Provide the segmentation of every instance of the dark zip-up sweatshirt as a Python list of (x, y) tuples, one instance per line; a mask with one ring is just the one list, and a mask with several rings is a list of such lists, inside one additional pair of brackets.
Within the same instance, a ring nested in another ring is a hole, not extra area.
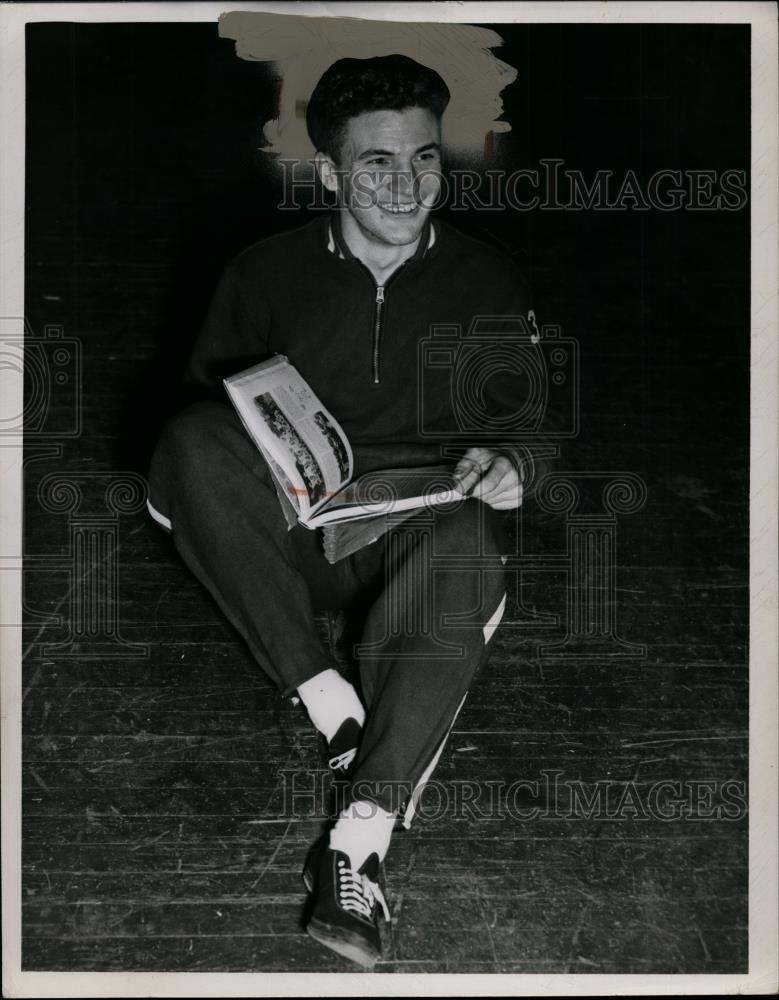
[(490, 419), (474, 434), (481, 415), (521, 410), (516, 379), (485, 374), (502, 366), (496, 361), (502, 340), (517, 324), (493, 321), (482, 322), (482, 328), (494, 332), (480, 338), (476, 362), (471, 346), (467, 368), (462, 368), (462, 345), (478, 317), (527, 317), (530, 303), (527, 284), (509, 257), (435, 219), (432, 246), (427, 222), (415, 254), (380, 287), (366, 266), (351, 254), (340, 236), (337, 216), (324, 215), (303, 226), (253, 244), (227, 265), (184, 374), (186, 388), (194, 394), (225, 398), (221, 380), (274, 354), (285, 354), (342, 426), (355, 452), (356, 474), (396, 464), (417, 464), (441, 460), (441, 443), (461, 452), (472, 443), (501, 448), (507, 442), (504, 430), (489, 431)]

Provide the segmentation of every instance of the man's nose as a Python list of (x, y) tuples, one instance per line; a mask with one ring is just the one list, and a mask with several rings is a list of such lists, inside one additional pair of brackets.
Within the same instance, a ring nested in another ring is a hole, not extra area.
[(409, 164), (408, 168), (400, 168), (393, 171), (390, 180), (392, 194), (395, 199), (403, 201), (407, 201), (412, 199), (414, 195), (414, 174)]

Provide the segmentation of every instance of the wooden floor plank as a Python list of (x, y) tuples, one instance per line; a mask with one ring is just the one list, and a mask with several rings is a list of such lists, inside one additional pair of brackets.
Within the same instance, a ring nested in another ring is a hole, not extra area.
[[(394, 921), (385, 931), (380, 973), (730, 973), (746, 970), (748, 887), (749, 365), (748, 219), (731, 212), (703, 213), (642, 213), (640, 239), (634, 213), (581, 213), (575, 227), (564, 213), (546, 212), (543, 227), (503, 212), (476, 220), (527, 259), (543, 313), (581, 344), (579, 429), (563, 446), (558, 471), (623, 470), (641, 478), (648, 492), (642, 509), (616, 519), (616, 634), (646, 647), (643, 657), (548, 655), (566, 633), (567, 519), (530, 501), (507, 523), (510, 548), (506, 613), (411, 828), (395, 835), (383, 874)], [(103, 48), (100, 25), (51, 35), (41, 59), (30, 59), (26, 317), (37, 332), (56, 321), (83, 349), (81, 430), (57, 456), (36, 458), (30, 436), (25, 476), (23, 726), (23, 964), (28, 970), (342, 972), (353, 968), (309, 939), (300, 924), (306, 898), (299, 874), (308, 846), (323, 828), (330, 803), (324, 748), (302, 709), (279, 696), (208, 594), (183, 565), (172, 540), (141, 510), (117, 518), (118, 633), (124, 643), (90, 657), (69, 647), (73, 519), (43, 506), (38, 492), (48, 474), (82, 477), (144, 469), (173, 382), (223, 264), (267, 227), (290, 224), (265, 211), (266, 185), (242, 149), (219, 163), (203, 145), (202, 106), (177, 103), (185, 145), (175, 153), (156, 107), (175, 75), (226, 96), (213, 104), (238, 136), (268, 117), (251, 97), (257, 65), (211, 49), (210, 26), (189, 25), (188, 44), (156, 50), (141, 78), (126, 26)], [(643, 807), (662, 781), (686, 811), (671, 816), (593, 815), (573, 796), (606, 787), (610, 804), (628, 788)], [(712, 37), (695, 57), (675, 60), (672, 72), (699, 74), (698, 58), (731, 57)], [(704, 162), (709, 122), (689, 116), (696, 161)], [(113, 81), (115, 59), (134, 82), (131, 101)], [(528, 122), (528, 135), (560, 118), (547, 110)], [(125, 153), (128, 134), (137, 135), (144, 163)], [(230, 212), (233, 191), (258, 212)], [(561, 781), (548, 793), (543, 780), (557, 769)], [(706, 810), (708, 782), (714, 818), (686, 814)], [(699, 88), (682, 75), (679, 98)], [(95, 137), (116, 155), (96, 154)], [(515, 785), (539, 781), (538, 795)], [(109, 50), (113, 72), (99, 75)], [(59, 394), (52, 414), (71, 403)]]

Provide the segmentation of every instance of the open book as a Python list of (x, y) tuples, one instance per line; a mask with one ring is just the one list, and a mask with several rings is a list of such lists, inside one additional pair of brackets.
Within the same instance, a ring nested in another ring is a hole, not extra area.
[(353, 481), (353, 454), (348, 440), (339, 424), (315, 396), (308, 384), (283, 355), (277, 356), (224, 380), (225, 388), (246, 429), (264, 456), (276, 481), (277, 491), (287, 516), (292, 511), (302, 525), (310, 529), (389, 513), (454, 502), (463, 498), (449, 466), (436, 466), (383, 470), (366, 474)]

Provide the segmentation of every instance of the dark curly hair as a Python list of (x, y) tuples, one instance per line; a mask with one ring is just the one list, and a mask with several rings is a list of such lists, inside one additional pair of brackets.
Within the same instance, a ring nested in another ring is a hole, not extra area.
[(385, 110), (399, 111), (414, 107), (426, 108), (440, 119), (450, 100), (450, 92), (442, 77), (435, 71), (400, 53), (367, 59), (343, 58), (332, 64), (325, 72), (315, 87), (307, 106), (306, 115), (307, 130), (315, 149), (337, 160), (341, 149), (345, 127), (350, 119), (366, 112)]

